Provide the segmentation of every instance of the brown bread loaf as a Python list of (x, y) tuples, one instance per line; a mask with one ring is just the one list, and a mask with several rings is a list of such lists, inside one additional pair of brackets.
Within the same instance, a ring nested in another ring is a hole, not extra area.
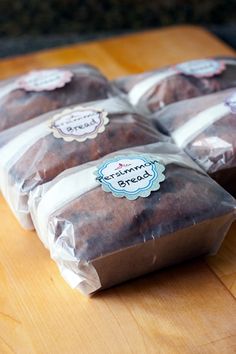
[[(90, 164), (84, 165), (61, 174), (54, 181), (35, 189), (30, 198), (30, 208), (40, 238), (49, 249), (52, 257), (57, 263), (63, 276), (71, 286), (77, 288), (86, 294), (108, 287), (118, 283), (141, 275), (197, 256), (216, 252), (220, 245), (235, 215), (235, 200), (228, 193), (205, 174), (196, 168), (192, 161), (188, 162), (187, 157), (175, 147), (170, 144), (160, 143), (134, 149), (130, 149), (130, 154), (140, 154), (142, 150), (156, 156), (165, 166), (165, 179), (160, 185), (159, 190), (153, 192), (146, 198), (139, 197), (134, 200), (116, 197), (110, 192), (105, 192), (100, 185), (95, 185), (91, 183), (94, 173)], [(88, 178), (81, 189), (81, 184), (85, 173)], [(61, 195), (54, 200), (53, 196), (57, 195), (58, 187)], [(98, 161), (91, 163), (96, 167), (102, 163)], [(119, 155), (123, 156), (124, 150), (111, 155)], [(101, 160), (105, 161), (111, 157), (107, 156)], [(73, 181), (77, 181), (77, 191)], [(129, 149), (125, 153), (129, 156)], [(87, 188), (86, 182), (91, 186)]]
[[(117, 79), (115, 84), (120, 90), (128, 95), (128, 97), (133, 104), (137, 105), (142, 112), (149, 113), (155, 112), (167, 105), (175, 102), (212, 93), (236, 86), (236, 58), (218, 57), (212, 59), (219, 63), (223, 63), (225, 69), (211, 76), (201, 77), (187, 74), (176, 70), (176, 74), (164, 77), (166, 73), (176, 67), (174, 66), (166, 67), (162, 69)], [(151, 79), (156, 76), (160, 76), (164, 74), (163, 78), (157, 82), (152, 84), (147, 84), (147, 89), (142, 92), (142, 94), (137, 93), (139, 99), (135, 98), (136, 94), (133, 93), (131, 98), (131, 91), (138, 85), (143, 86)]]
[(56, 88), (50, 91), (45, 90), (37, 92), (38, 91), (27, 91), (22, 88), (14, 88), (4, 95), (1, 95), (1, 91), (5, 89), (8, 85), (13, 85), (20, 77), (15, 78), (1, 82), (0, 87), (0, 132), (6, 129), (21, 123), (45, 113), (59, 108), (68, 106), (79, 103), (106, 98), (114, 94), (113, 93), (112, 89), (106, 78), (99, 72), (99, 70), (89, 65), (78, 64), (60, 68), (62, 70), (69, 70), (73, 75), (70, 82), (66, 83), (63, 87)]
[[(176, 143), (213, 178), (233, 195), (236, 196), (236, 186), (235, 182), (236, 174), (236, 115), (226, 104), (226, 100), (236, 92), (234, 88), (198, 98), (195, 98), (172, 104), (164, 108), (159, 112), (153, 115), (154, 120), (163, 131), (173, 137)], [(185, 127), (192, 122), (195, 122), (186, 131)]]

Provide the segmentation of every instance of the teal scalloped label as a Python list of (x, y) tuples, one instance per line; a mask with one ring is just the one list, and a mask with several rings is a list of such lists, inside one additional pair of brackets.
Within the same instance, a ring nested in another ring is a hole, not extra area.
[(161, 164), (155, 156), (147, 155), (132, 154), (128, 155), (122, 155), (103, 161), (101, 165), (97, 169), (95, 173), (97, 179), (105, 192), (111, 192), (116, 197), (120, 198), (124, 197), (130, 200), (134, 200), (140, 197), (148, 197), (152, 191), (157, 191), (160, 187), (160, 183), (164, 181), (165, 177), (163, 173), (165, 169), (164, 165)]

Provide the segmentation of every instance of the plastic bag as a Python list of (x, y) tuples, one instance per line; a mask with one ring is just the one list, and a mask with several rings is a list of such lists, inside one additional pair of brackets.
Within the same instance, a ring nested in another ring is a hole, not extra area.
[(127, 147), (152, 143), (169, 139), (160, 134), (153, 125), (151, 121), (133, 112), (133, 108), (125, 101), (117, 97), (85, 104), (55, 111), (35, 119), (2, 133), (3, 144), (0, 137), (1, 154), (0, 165), (0, 186), (2, 192), (22, 226), (27, 229), (33, 228), (27, 205), (29, 192), (38, 185), (51, 180), (67, 168), (79, 165), (88, 161), (95, 160), (111, 152)]
[(233, 195), (236, 196), (236, 138), (236, 89), (231, 89), (217, 93), (176, 103), (166, 107), (158, 113), (153, 115), (153, 117), (161, 128), (172, 137), (176, 144), (181, 148), (205, 170), (208, 174)]
[(50, 250), (51, 256), (57, 263), (62, 275), (71, 287), (78, 289), (86, 295), (149, 272), (205, 254), (214, 254), (218, 249), (235, 216), (235, 199), (203, 172), (183, 151), (179, 151), (175, 145), (168, 143), (158, 143), (145, 146), (118, 151), (103, 158), (65, 171), (52, 181), (38, 187), (31, 193), (29, 203), (32, 216), (39, 236), (46, 247)]
[(116, 80), (115, 84), (122, 92), (126, 93), (131, 104), (137, 107), (139, 111), (145, 114), (155, 112), (167, 105), (171, 103), (211, 93), (236, 86), (236, 58), (217, 57), (212, 59), (201, 59), (178, 64), (153, 71), (121, 78)]
[(113, 90), (105, 77), (101, 74), (99, 70), (94, 67), (89, 65), (77, 64), (54, 69), (40, 70), (30, 72), (24, 75), (5, 80), (0, 83), (0, 131), (4, 130), (45, 113), (56, 109), (78, 103), (107, 98), (114, 95)]

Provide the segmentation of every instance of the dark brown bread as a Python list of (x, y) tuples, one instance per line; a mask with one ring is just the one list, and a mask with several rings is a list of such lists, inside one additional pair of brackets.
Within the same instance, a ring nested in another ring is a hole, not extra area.
[[(157, 192), (152, 192), (148, 198), (139, 198), (133, 201), (122, 198), (116, 198), (110, 193), (104, 192), (101, 187), (93, 189), (70, 202), (50, 216), (49, 224), (51, 229), (50, 235), (55, 237), (51, 245), (52, 257), (67, 269), (67, 258), (63, 259), (63, 248), (66, 255), (67, 249), (72, 249), (79, 268), (86, 264), (91, 263), (95, 268), (101, 283), (101, 288), (105, 288), (120, 282), (186, 259), (213, 252), (217, 250), (233, 218), (234, 210), (234, 199), (207, 176), (193, 170), (172, 164), (166, 166), (165, 174), (166, 178)], [(86, 282), (90, 282), (89, 276)]]
[(89, 139), (81, 143), (76, 141), (67, 142), (60, 138), (59, 139), (50, 134), (36, 142), (14, 165), (9, 172), (10, 184), (15, 184), (20, 186), (20, 190), (27, 193), (36, 186), (51, 180), (64, 170), (99, 158), (114, 151), (135, 146), (149, 144), (167, 139), (156, 130), (150, 121), (137, 114), (128, 113), (116, 114), (109, 114), (110, 121), (103, 133), (98, 134), (95, 139)]
[[(212, 77), (198, 78), (193, 76), (182, 74), (180, 73), (162, 80), (159, 84), (155, 85), (144, 94), (139, 103), (140, 108), (148, 109), (151, 112), (155, 112), (161, 108), (171, 103), (216, 92), (222, 90), (236, 86), (236, 58), (228, 58), (220, 57), (214, 59), (219, 60), (226, 61), (225, 68), (226, 68), (223, 72)], [(123, 78), (116, 80), (116, 84), (121, 91), (128, 94), (132, 88), (138, 83), (140, 83), (144, 80), (159, 72), (165, 71), (168, 67), (155, 71)], [(231, 60), (231, 64), (227, 64), (227, 60)]]
[[(236, 114), (230, 113), (224, 115), (191, 139), (184, 147), (185, 152), (204, 169), (207, 173), (232, 194), (236, 197), (236, 186), (235, 182), (236, 174)], [(158, 113), (153, 116), (161, 130), (170, 135), (172, 135), (176, 129), (180, 128), (198, 114), (205, 110), (220, 104), (224, 105), (225, 99), (235, 92), (235, 89), (228, 90), (202, 97), (179, 102), (166, 107)], [(200, 120), (198, 126), (201, 127)], [(201, 118), (205, 121), (206, 117)], [(218, 113), (216, 109), (214, 114)]]
[[(15, 89), (8, 94), (0, 98), (0, 132), (15, 125), (19, 124), (47, 112), (63, 107), (79, 103), (96, 100), (107, 98), (113, 94), (112, 89), (106, 78), (96, 69), (94, 67), (86, 65), (72, 65), (65, 68), (73, 73), (71, 81), (61, 88), (58, 88), (52, 91), (43, 91), (39, 92), (27, 91), (23, 89)], [(4, 83), (2, 83), (0, 89), (1, 93), (1, 87), (4, 88)]]

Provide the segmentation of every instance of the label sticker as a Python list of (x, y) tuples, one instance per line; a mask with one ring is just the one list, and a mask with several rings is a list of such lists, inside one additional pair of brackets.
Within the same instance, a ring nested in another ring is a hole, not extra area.
[(165, 168), (158, 160), (155, 156), (132, 154), (133, 155), (119, 156), (106, 160), (100, 165), (95, 173), (96, 175), (96, 179), (101, 183), (102, 187), (105, 192), (111, 192), (116, 197), (125, 197), (130, 200), (134, 200), (140, 197), (148, 197), (152, 191), (157, 191), (160, 187), (160, 182), (165, 180), (164, 172)]
[(228, 106), (233, 114), (236, 114), (236, 92), (233, 93), (233, 94), (226, 98), (225, 102), (226, 106)]
[(200, 60), (195, 60), (182, 63), (175, 66), (176, 70), (180, 73), (187, 75), (198, 77), (198, 78), (211, 77), (215, 75), (219, 74), (225, 70), (225, 65), (223, 61), (217, 61), (213, 59), (202, 59)]
[(76, 140), (82, 142), (88, 139), (92, 139), (96, 137), (98, 133), (102, 133), (105, 129), (105, 126), (108, 124), (109, 120), (107, 116), (107, 112), (101, 109), (86, 107), (78, 106), (72, 109), (67, 109), (60, 113), (54, 116), (52, 120), (50, 121), (49, 126), (53, 133), (56, 138), (62, 138), (66, 141), (71, 141)]
[(35, 92), (44, 91), (51, 91), (55, 89), (63, 87), (67, 83), (71, 81), (73, 74), (73, 73), (67, 70), (53, 69), (51, 70), (41, 70), (33, 71), (20, 78), (17, 83), (17, 86), (27, 91), (37, 91)]

